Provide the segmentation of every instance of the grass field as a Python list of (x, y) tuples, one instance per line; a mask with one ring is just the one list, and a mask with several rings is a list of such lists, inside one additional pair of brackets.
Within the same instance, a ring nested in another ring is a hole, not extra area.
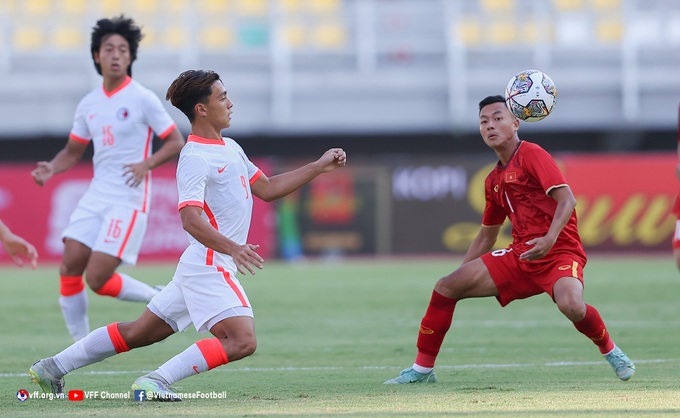
[[(226, 392), (226, 399), (192, 399), (170, 404), (121, 400), (88, 399), (80, 401), (32, 399), (20, 403), (15, 397), (18, 389), (37, 390), (25, 373), (34, 361), (62, 350), (70, 343), (57, 302), (58, 284), (56, 266), (44, 266), (38, 271), (8, 267), (0, 268), (2, 282), (0, 340), (0, 416), (18, 417), (137, 416), (153, 417), (178, 416), (430, 416), (454, 415), (485, 416), (668, 416), (680, 414), (680, 277), (670, 258), (609, 258), (592, 256), (586, 271), (586, 300), (599, 309), (614, 339), (637, 364), (637, 373), (630, 382), (620, 382), (593, 344), (575, 330), (545, 295), (513, 303), (502, 310), (493, 298), (459, 302), (453, 324), (436, 365), (439, 382), (433, 385), (382, 385), (414, 360), (416, 331), (427, 304), (434, 281), (457, 266), (457, 260), (397, 260), (314, 262), (296, 264), (270, 263), (254, 277), (241, 278), (255, 308), (258, 350), (254, 356), (180, 382), (181, 393)], [(127, 392), (134, 378), (154, 368), (201, 337), (193, 329), (158, 344), (126, 353), (68, 374), (65, 388), (115, 393)], [(95, 327), (136, 318), (144, 306), (90, 295), (91, 325)], [(170, 278), (175, 266), (140, 266), (126, 271), (151, 284), (164, 283)]]

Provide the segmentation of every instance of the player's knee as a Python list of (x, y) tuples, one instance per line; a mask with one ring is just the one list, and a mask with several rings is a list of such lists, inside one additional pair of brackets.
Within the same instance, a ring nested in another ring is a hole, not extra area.
[(97, 292), (101, 290), (101, 289), (104, 285), (106, 281), (107, 280), (102, 280), (97, 274), (89, 273), (91, 272), (86, 272), (85, 277), (85, 281), (90, 288), (95, 292)]
[(584, 302), (578, 301), (566, 301), (564, 302), (558, 303), (558, 308), (570, 321), (575, 322), (579, 322), (585, 317), (586, 313), (586, 307)]
[(446, 297), (458, 299), (460, 295), (457, 294), (456, 277), (456, 272), (452, 273), (439, 279), (436, 283), (434, 289), (436, 292)]
[(242, 349), (243, 357), (246, 357), (251, 355), (255, 353), (257, 347), (257, 343), (256, 338), (253, 336), (242, 341)]
[(62, 263), (60, 264), (59, 273), (62, 276), (70, 276), (68, 277), (82, 276), (85, 270), (85, 266), (75, 262), (71, 262), (67, 260), (62, 260)]
[(230, 361), (235, 360), (241, 359), (247, 357), (251, 355), (256, 351), (257, 345), (256, 338), (253, 336), (247, 336), (230, 341), (231, 345), (227, 352)]

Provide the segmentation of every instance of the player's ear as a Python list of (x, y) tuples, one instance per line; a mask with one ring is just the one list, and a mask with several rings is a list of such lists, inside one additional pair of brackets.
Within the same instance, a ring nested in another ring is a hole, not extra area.
[(199, 102), (195, 104), (194, 111), (197, 116), (198, 115), (202, 116), (206, 116), (207, 112), (207, 108), (205, 104)]

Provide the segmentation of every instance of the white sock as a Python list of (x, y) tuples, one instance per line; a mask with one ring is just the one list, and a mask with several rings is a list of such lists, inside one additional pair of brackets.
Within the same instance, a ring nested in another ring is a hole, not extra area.
[(202, 353), (196, 344), (193, 344), (182, 352), (170, 359), (155, 370), (169, 385), (175, 382), (190, 376), (204, 372), (208, 370), (208, 364)]
[(125, 273), (117, 273), (120, 275), (122, 282), (122, 286), (119, 295), (116, 297), (120, 300), (140, 302), (149, 302), (159, 291), (145, 283), (133, 278)]
[(90, 331), (88, 315), (88, 299), (87, 290), (85, 288), (80, 292), (71, 296), (60, 296), (59, 302), (67, 328), (74, 341), (77, 341), (85, 337)]
[(53, 357), (57, 366), (64, 374), (87, 365), (99, 362), (116, 354), (116, 351), (110, 337), (106, 326), (96, 329), (84, 337)]
[(421, 366), (418, 365), (414, 363), (412, 367), (414, 371), (415, 371), (422, 374), (426, 374), (432, 371), (434, 369)]

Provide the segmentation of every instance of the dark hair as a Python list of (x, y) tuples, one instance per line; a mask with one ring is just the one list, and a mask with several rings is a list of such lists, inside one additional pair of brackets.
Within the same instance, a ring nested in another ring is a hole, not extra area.
[(503, 96), (499, 95), (495, 95), (491, 96), (488, 96), (479, 102), (479, 112), (481, 112), (482, 108), (488, 105), (495, 103), (505, 103), (505, 99)]
[(189, 121), (193, 123), (195, 116), (194, 108), (197, 103), (208, 103), (208, 98), (212, 93), (212, 86), (215, 81), (221, 81), (219, 74), (213, 71), (207, 70), (188, 70), (183, 72), (172, 82), (167, 91), (166, 96), (166, 100), (170, 100), (171, 103), (188, 117)]
[[(125, 18), (123, 14), (119, 16), (111, 19), (105, 18), (98, 20), (93, 28), (91, 36), (91, 54), (94, 61), (95, 52), (99, 52), (103, 38), (109, 35), (117, 34), (125, 38), (129, 45), (131, 60), (130, 65), (127, 70), (128, 75), (131, 76), (131, 72), (132, 63), (136, 60), (139, 43), (143, 37), (141, 30), (131, 18)], [(101, 67), (95, 60), (94, 64), (98, 74), (102, 75)]]

